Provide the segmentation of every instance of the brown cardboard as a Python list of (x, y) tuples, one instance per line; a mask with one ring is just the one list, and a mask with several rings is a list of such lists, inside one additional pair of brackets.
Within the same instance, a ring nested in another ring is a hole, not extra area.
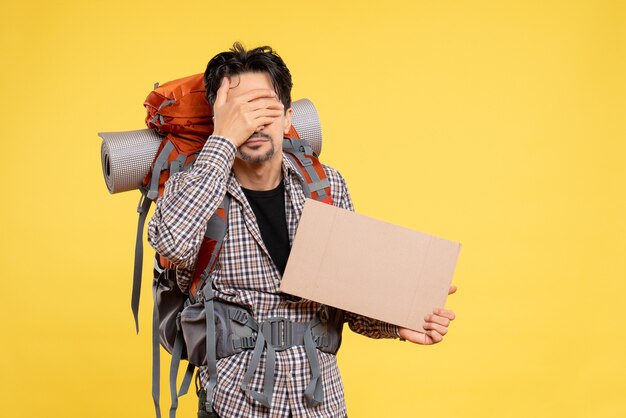
[(422, 319), (436, 308), (444, 306), (460, 249), (460, 244), (371, 218), (312, 200), (307, 199), (280, 288), (284, 292), (397, 325), (424, 332)]

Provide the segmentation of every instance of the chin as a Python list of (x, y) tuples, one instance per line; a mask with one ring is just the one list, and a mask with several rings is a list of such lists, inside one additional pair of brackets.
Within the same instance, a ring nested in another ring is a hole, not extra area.
[(245, 162), (252, 163), (262, 163), (270, 160), (276, 155), (274, 147), (262, 149), (264, 147), (255, 147), (252, 151), (239, 149), (237, 153), (237, 157), (241, 160)]

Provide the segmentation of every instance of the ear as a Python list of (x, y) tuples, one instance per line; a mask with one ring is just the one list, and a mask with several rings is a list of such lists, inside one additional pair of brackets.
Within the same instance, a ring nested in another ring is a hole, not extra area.
[(285, 112), (284, 125), (284, 135), (286, 135), (289, 133), (291, 126), (291, 119), (293, 112), (292, 108), (290, 108)]

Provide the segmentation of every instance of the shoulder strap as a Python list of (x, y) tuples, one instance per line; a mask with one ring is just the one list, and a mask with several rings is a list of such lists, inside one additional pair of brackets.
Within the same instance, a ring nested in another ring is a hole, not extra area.
[(202, 287), (201, 278), (207, 273), (212, 271), (217, 261), (227, 229), (227, 220), (230, 203), (230, 196), (226, 194), (215, 213), (211, 217), (208, 222), (203, 240), (200, 247), (189, 290), (189, 294), (192, 299), (194, 298), (197, 290)]
[(294, 166), (297, 167), (303, 180), (302, 184), (305, 195), (310, 198), (332, 205), (332, 198), (330, 188), (330, 184), (322, 165), (307, 141), (296, 137), (283, 138), (283, 151), (287, 157), (291, 160)]

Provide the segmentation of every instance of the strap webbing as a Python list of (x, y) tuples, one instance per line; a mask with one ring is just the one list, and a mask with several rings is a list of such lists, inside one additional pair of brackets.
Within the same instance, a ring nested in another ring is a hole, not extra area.
[(181, 170), (184, 165), (185, 161), (187, 158), (187, 156), (183, 154), (179, 154), (177, 158), (171, 162), (170, 167), (170, 177), (172, 176)]
[(323, 401), (323, 391), (320, 368), (317, 353), (317, 349), (312, 334), (312, 328), (320, 322), (316, 319), (308, 323), (307, 329), (304, 334), (304, 344), (305, 350), (311, 371), (312, 375), (310, 381), (305, 389), (304, 394), (305, 399), (309, 407), (314, 407), (320, 405)]
[(147, 193), (147, 197), (152, 200), (157, 200), (159, 193), (159, 187), (160, 177), (161, 171), (167, 167), (168, 163), (168, 159), (170, 154), (174, 148), (173, 141), (167, 140), (162, 150), (160, 151), (153, 164), (149, 189)]
[[(223, 199), (218, 208), (209, 219), (198, 255), (195, 268), (190, 286), (189, 294), (191, 299), (195, 300), (196, 291), (204, 285), (204, 281), (210, 278), (210, 273), (214, 267), (220, 252), (227, 229), (227, 221), (230, 204), (230, 197), (227, 193)], [(223, 218), (219, 215), (223, 214)]]
[[(255, 346), (252, 357), (250, 361), (242, 382), (241, 387), (244, 392), (263, 405), (269, 408), (271, 404), (273, 394), (276, 354), (274, 348), (266, 339), (264, 334), (270, 335), (271, 331), (269, 322), (262, 324), (262, 332), (258, 332)], [(267, 348), (266, 365), (264, 375), (263, 393), (251, 390), (248, 386), (260, 362), (262, 351)]]
[(188, 393), (189, 388), (194, 376), (195, 366), (189, 362), (182, 382), (178, 392), (178, 397), (182, 396)]
[(141, 189), (142, 194), (140, 200), (137, 210), (139, 215), (136, 238), (134, 268), (133, 286), (131, 300), (131, 308), (134, 317), (137, 334), (139, 330), (138, 321), (138, 313), (140, 298), (142, 275), (143, 251), (143, 232), (146, 218), (152, 201), (158, 197), (158, 189), (161, 170), (167, 166), (168, 156), (174, 148), (174, 144), (168, 140), (157, 157), (153, 165), (150, 186), (148, 191)]
[(170, 385), (171, 405), (169, 413), (169, 418), (175, 418), (178, 405), (178, 398), (176, 388), (176, 381), (183, 350), (184, 346), (184, 341), (179, 319), (177, 319), (177, 332), (174, 346), (172, 352), (172, 357), (170, 367)]
[[(160, 319), (159, 317), (157, 301), (157, 291), (159, 283), (158, 278), (153, 285), (152, 295), (153, 293), (153, 313), (152, 336), (152, 396), (157, 418), (161, 418), (160, 403), (160, 353), (159, 330)], [(161, 277), (160, 273), (164, 270), (159, 265), (155, 256), (154, 268), (159, 273), (157, 277)]]
[(137, 210), (139, 214), (136, 238), (135, 253), (134, 268), (133, 285), (131, 299), (131, 308), (135, 323), (137, 334), (139, 330), (138, 319), (138, 313), (140, 298), (142, 275), (143, 251), (143, 232), (146, 218), (152, 201), (144, 194), (144, 189), (142, 193)]
[(317, 192), (317, 200), (324, 201), (328, 196), (325, 189), (331, 187), (328, 180), (325, 176), (321, 176), (315, 168), (320, 165), (316, 155), (311, 148), (307, 141), (295, 137), (293, 138), (284, 138), (283, 143), (283, 150), (285, 154), (294, 164), (298, 168), (306, 173), (310, 179), (309, 183), (303, 175), (302, 186), (307, 197), (311, 197), (313, 192)]
[(207, 369), (209, 376), (208, 386), (206, 389), (207, 394), (206, 407), (206, 411), (210, 413), (213, 412), (212, 402), (213, 400), (213, 392), (217, 382), (217, 372), (216, 341), (215, 321), (212, 284), (211, 280), (209, 278), (203, 289), (204, 304), (206, 315), (206, 331)]

